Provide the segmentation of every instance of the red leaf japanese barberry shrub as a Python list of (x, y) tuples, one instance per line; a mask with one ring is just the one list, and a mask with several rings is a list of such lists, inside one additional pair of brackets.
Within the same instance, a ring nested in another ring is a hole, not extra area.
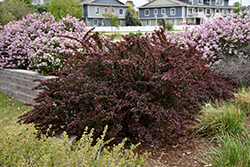
[[(187, 48), (182, 49), (167, 41), (162, 29), (148, 36), (124, 36), (124, 41), (111, 42), (103, 38), (97, 33), (92, 34), (82, 39), (74, 39), (80, 42), (83, 48), (82, 53), (75, 50), (75, 54), (66, 54), (62, 57), (65, 61), (65, 67), (60, 71), (55, 71), (58, 77), (43, 81), (35, 89), (43, 90), (35, 100), (36, 102), (33, 109), (27, 113), (19, 117), (19, 122), (26, 123), (34, 123), (39, 133), (46, 133), (48, 129), (50, 134), (65, 131), (69, 134), (76, 134), (80, 138), (86, 126), (95, 128), (96, 137), (102, 132), (105, 125), (109, 125), (108, 137), (123, 137), (128, 136), (142, 139), (156, 145), (161, 145), (164, 140), (168, 142), (178, 141), (179, 137), (185, 136), (185, 127), (195, 121), (195, 114), (199, 109), (201, 103), (209, 100), (233, 98), (232, 90), (232, 86), (218, 75), (211, 72), (202, 58), (201, 53), (191, 46)], [(95, 42), (89, 43), (91, 37)]]

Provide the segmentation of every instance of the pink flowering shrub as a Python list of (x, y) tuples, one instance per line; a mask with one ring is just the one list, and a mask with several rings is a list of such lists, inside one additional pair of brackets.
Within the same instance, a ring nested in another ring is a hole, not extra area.
[(75, 46), (80, 45), (75, 41), (57, 36), (60, 35), (67, 35), (78, 38), (82, 37), (87, 31), (85, 24), (77, 19), (70, 16), (69, 15), (57, 22), (55, 22), (55, 18), (48, 13), (36, 14), (38, 13), (33, 13), (19, 21), (11, 22), (3, 27), (3, 30), (0, 31), (0, 67), (11, 68), (31, 69), (35, 69), (39, 72), (45, 74), (49, 73), (55, 69), (61, 69), (63, 62), (57, 55), (66, 52), (72, 52), (71, 50), (66, 48), (65, 45), (70, 45)]
[(213, 70), (217, 72), (222, 71), (222, 76), (229, 80), (235, 79), (239, 82), (249, 83), (250, 79), (244, 74), (250, 73), (250, 64), (249, 60), (250, 50), (250, 19), (246, 17), (244, 19), (242, 13), (233, 13), (235, 14), (230, 14), (225, 18), (221, 17), (217, 19), (212, 22), (207, 22), (193, 29), (194, 30), (169, 35), (168, 38), (173, 42), (184, 48), (187, 47), (187, 43), (189, 43), (196, 47), (197, 50), (203, 53), (204, 58), (208, 60), (209, 65)]

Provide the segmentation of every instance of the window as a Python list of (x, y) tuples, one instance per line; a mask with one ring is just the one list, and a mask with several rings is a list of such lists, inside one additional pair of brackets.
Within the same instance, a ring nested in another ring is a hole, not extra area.
[(198, 0), (198, 4), (201, 5), (203, 5), (203, 0)]
[(220, 13), (221, 12), (220, 9), (216, 9), (216, 13)]
[(188, 8), (188, 15), (192, 15), (193, 13), (193, 9), (192, 8)]
[(171, 8), (170, 11), (170, 15), (175, 15), (175, 8)]
[(162, 15), (166, 13), (166, 11), (164, 7), (163, 9), (162, 7), (161, 12)]
[(215, 4), (218, 5), (219, 5), (219, 0), (216, 0)]
[(211, 9), (206, 9), (206, 14), (209, 15), (211, 14)]
[(100, 9), (101, 8), (97, 7), (95, 9), (95, 14), (98, 15), (100, 14)]
[(158, 9), (154, 9), (154, 15), (157, 15), (158, 13)]
[(94, 19), (93, 23), (95, 27), (96, 26), (98, 25), (98, 19)]
[(222, 3), (219, 5), (224, 6), (224, 0), (219, 1)]
[(104, 8), (104, 13), (108, 13), (108, 8)]
[(119, 15), (123, 15), (123, 9), (119, 9)]
[(199, 8), (198, 11), (199, 12), (203, 12), (203, 8)]
[(149, 9), (145, 9), (145, 16), (149, 16)]
[(222, 12), (223, 15), (226, 15), (227, 13), (227, 9), (223, 9)]
[(207, 0), (207, 3), (210, 3), (210, 0)]
[(147, 20), (146, 24), (148, 25), (146, 26), (150, 26), (151, 24), (151, 20)]
[(114, 14), (115, 13), (115, 9), (113, 7), (112, 9), (112, 14)]

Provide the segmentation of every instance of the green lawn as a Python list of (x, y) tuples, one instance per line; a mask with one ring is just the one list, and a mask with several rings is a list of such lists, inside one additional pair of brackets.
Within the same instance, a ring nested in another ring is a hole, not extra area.
[(1, 128), (0, 134), (0, 138), (6, 133), (10, 132), (14, 128), (20, 128), (16, 122), (17, 122), (17, 117), (21, 115), (21, 114), (30, 110), (31, 108), (32, 107), (25, 106), (22, 104), (24, 103), (16, 100), (14, 100), (9, 96), (0, 92), (0, 130)]

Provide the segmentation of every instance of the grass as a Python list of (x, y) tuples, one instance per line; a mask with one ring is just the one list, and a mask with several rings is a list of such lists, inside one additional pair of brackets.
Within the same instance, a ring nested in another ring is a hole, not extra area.
[(225, 102), (220, 102), (222, 103), (217, 103), (213, 104), (209, 103), (204, 106), (197, 117), (197, 120), (200, 122), (193, 128), (197, 129), (196, 133), (201, 132), (206, 135), (212, 135), (225, 133), (236, 134), (241, 134), (245, 132), (245, 128), (246, 128), (244, 124), (245, 116), (244, 112), (241, 111), (241, 109), (231, 103)]
[(17, 122), (17, 117), (21, 115), (21, 114), (30, 110), (31, 110), (31, 107), (25, 106), (24, 106), (22, 102), (15, 100), (9, 96), (5, 94), (0, 92), (0, 130), (1, 128), (0, 134), (0, 138), (6, 134), (7, 133), (13, 130), (13, 128), (19, 128)]

